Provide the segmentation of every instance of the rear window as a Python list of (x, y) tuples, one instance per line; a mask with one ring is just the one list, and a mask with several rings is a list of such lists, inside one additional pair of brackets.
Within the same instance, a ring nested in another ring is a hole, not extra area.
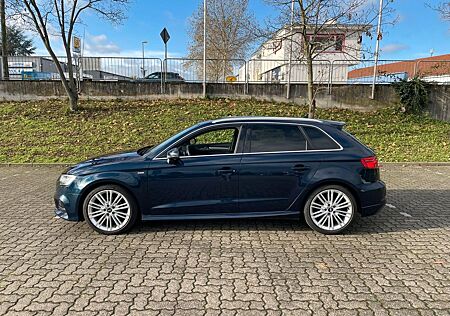
[(324, 132), (317, 128), (309, 126), (302, 126), (303, 129), (308, 137), (310, 141), (308, 148), (308, 149), (319, 150), (340, 149), (339, 145), (326, 134)]
[(306, 139), (298, 126), (292, 125), (281, 125), (259, 124), (257, 125), (252, 125), (247, 136), (248, 144), (246, 151), (251, 153), (262, 152), (293, 151), (306, 150)]

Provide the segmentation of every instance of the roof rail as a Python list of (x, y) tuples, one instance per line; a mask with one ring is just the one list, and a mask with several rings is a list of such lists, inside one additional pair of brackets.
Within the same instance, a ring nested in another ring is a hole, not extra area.
[(250, 121), (250, 120), (254, 121), (256, 120), (277, 121), (297, 121), (312, 122), (316, 122), (320, 123), (323, 122), (322, 120), (305, 118), (289, 117), (279, 117), (257, 116), (229, 116), (231, 117), (219, 118), (221, 119), (212, 120), (212, 123), (217, 123), (233, 121), (246, 120)]

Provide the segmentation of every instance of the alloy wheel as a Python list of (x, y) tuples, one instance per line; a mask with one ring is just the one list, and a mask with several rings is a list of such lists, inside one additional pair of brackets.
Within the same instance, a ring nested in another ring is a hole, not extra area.
[(87, 214), (91, 223), (97, 228), (102, 231), (109, 232), (113, 232), (122, 229), (129, 222), (131, 215), (131, 207), (129, 202), (123, 194), (115, 190), (110, 189), (106, 190), (102, 190), (93, 195), (90, 199), (87, 206)]
[(325, 190), (318, 192), (313, 198), (310, 204), (309, 210), (311, 219), (316, 226), (321, 229), (330, 232), (339, 230), (348, 225), (353, 216), (354, 208), (351, 200), (347, 194), (337, 189), (325, 189)]

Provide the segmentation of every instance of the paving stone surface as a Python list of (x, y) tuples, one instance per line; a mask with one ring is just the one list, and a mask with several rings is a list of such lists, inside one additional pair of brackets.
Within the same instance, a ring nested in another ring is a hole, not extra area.
[(280, 219), (143, 223), (126, 236), (103, 236), (92, 231), (86, 223), (74, 223), (54, 218), (52, 199), (55, 183), (61, 167), (0, 167), (0, 315), (251, 315), (450, 315), (450, 166), (399, 166), (387, 165), (381, 170), (388, 187), (388, 207), (374, 217), (357, 219), (352, 229), (346, 235), (326, 236), (313, 232), (302, 222)]

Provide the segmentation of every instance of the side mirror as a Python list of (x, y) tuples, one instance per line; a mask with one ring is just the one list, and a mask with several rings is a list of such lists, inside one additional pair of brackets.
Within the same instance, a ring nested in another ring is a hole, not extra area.
[(180, 159), (180, 154), (178, 148), (173, 148), (167, 152), (167, 162), (168, 164), (172, 164), (176, 162)]

